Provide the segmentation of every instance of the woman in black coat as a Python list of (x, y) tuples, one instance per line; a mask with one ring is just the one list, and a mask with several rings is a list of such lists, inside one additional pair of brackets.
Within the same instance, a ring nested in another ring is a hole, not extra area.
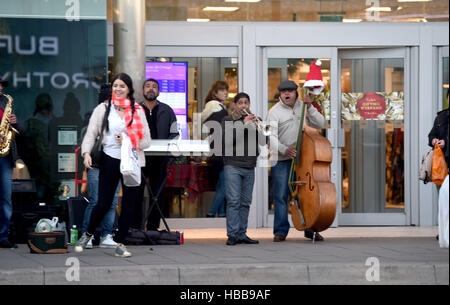
[[(446, 162), (448, 168), (449, 160), (449, 151), (448, 147), (449, 139), (449, 108), (441, 111), (437, 113), (437, 117), (435, 119), (433, 127), (428, 136), (429, 140), (428, 146), (434, 147), (436, 144), (441, 148), (444, 153)], [(449, 90), (447, 90), (447, 100), (449, 96)]]

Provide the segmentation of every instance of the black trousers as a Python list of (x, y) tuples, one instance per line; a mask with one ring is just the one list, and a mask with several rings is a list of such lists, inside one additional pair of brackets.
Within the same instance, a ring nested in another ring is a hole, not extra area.
[[(151, 156), (146, 158), (146, 166), (144, 169), (144, 173), (146, 177), (150, 180), (150, 187), (152, 191), (153, 195), (156, 195), (162, 184), (167, 172), (168, 157)], [(148, 219), (146, 227), (147, 230), (157, 230), (160, 224), (161, 216), (158, 210), (155, 205)], [(135, 219), (133, 223), (134, 227), (139, 229), (146, 225), (141, 223), (146, 215), (142, 215), (142, 208), (138, 206), (135, 213)], [(160, 194), (158, 198), (158, 204), (162, 212), (165, 206), (164, 189), (163, 189)], [(145, 185), (144, 181), (142, 181), (138, 202), (142, 202), (143, 198)], [(150, 208), (153, 202), (150, 194)]]
[(99, 179), (98, 202), (92, 212), (88, 229), (89, 234), (93, 234), (112, 205), (116, 188), (119, 180), (122, 182), (123, 195), (121, 205), (121, 211), (118, 224), (119, 228), (118, 236), (115, 237), (117, 243), (124, 243), (129, 228), (133, 218), (133, 214), (139, 198), (140, 190), (140, 186), (134, 187), (128, 187), (123, 184), (122, 175), (120, 171), (120, 159), (115, 159), (103, 153), (102, 159), (99, 170)]

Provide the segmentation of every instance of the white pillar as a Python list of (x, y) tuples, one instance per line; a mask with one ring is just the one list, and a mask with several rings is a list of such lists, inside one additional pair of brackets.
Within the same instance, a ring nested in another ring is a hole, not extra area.
[(145, 79), (145, 0), (114, 0), (113, 5), (113, 18), (114, 40), (114, 55), (116, 59), (114, 69), (115, 73), (119, 73), (123, 72), (130, 75), (133, 81), (133, 86), (135, 90), (135, 97), (138, 102), (142, 96), (142, 85)]

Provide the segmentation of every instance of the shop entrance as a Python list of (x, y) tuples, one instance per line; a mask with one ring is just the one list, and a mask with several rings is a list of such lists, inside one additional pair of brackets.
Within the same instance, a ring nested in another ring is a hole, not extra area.
[[(321, 64), (321, 69), (325, 88), (321, 95), (317, 96), (314, 105), (322, 114), (326, 119), (328, 123), (326, 128), (321, 131), (322, 135), (329, 139), (333, 148), (333, 162), (331, 166), (332, 182), (336, 184), (336, 189), (339, 194), (339, 188), (337, 171), (338, 167), (337, 157), (338, 151), (337, 133), (333, 126), (336, 120), (337, 88), (337, 49), (325, 47), (269, 47), (263, 49), (263, 77), (261, 86), (263, 89), (263, 100), (267, 102), (267, 107), (263, 108), (265, 118), (272, 106), (279, 102), (279, 98), (278, 85), (285, 80), (291, 80), (298, 84), (300, 93), (309, 71), (309, 65), (320, 58)], [(278, 191), (272, 188), (271, 173), (271, 166), (269, 161), (265, 169), (259, 169), (259, 173), (264, 176), (264, 205), (259, 207), (262, 209), (263, 226), (268, 227), (273, 227), (275, 207), (274, 193)], [(291, 218), (289, 214), (289, 220), (292, 226)]]
[(392, 49), (355, 50), (339, 50), (339, 69), (340, 77), (338, 103), (340, 116), (336, 127), (342, 128), (345, 139), (339, 155), (340, 169), (341, 205), (338, 211), (339, 225), (406, 225), (410, 223), (409, 189), (408, 180), (409, 174), (408, 161), (410, 157), (408, 124), (409, 96), (408, 48), (394, 48)]
[[(324, 47), (316, 48), (274, 47), (263, 49), (263, 75), (262, 84), (264, 100), (268, 101), (264, 116), (274, 104), (278, 102), (277, 89), (279, 82), (288, 79), (302, 86), (308, 73), (310, 63), (320, 58), (322, 64), (321, 69), (326, 89), (316, 100), (318, 107), (328, 122), (328, 128), (321, 131), (331, 142), (333, 153), (333, 161), (330, 168), (332, 182), (336, 185), (337, 201), (337, 213), (333, 226), (400, 225), (410, 225), (410, 205), (408, 176), (410, 169), (406, 165), (410, 157), (409, 142), (409, 104), (409, 48), (342, 50)], [(263, 226), (272, 227), (274, 222), (274, 209), (273, 190), (271, 186), (270, 166), (260, 172), (266, 182), (263, 189), (265, 201), (261, 211)]]
[[(186, 94), (181, 101), (179, 97), (170, 93), (181, 90), (172, 90), (170, 80), (171, 76), (168, 71), (164, 72), (168, 81), (162, 80), (160, 93), (167, 86), (164, 92), (168, 100), (177, 98), (178, 108), (186, 108), (184, 113), (176, 113), (179, 128), (183, 129), (183, 124), (186, 124), (186, 132), (182, 134), (184, 139), (196, 140), (203, 139), (207, 136), (201, 132), (202, 125), (198, 119), (205, 107), (211, 87), (217, 81), (225, 82), (228, 86), (228, 95), (224, 103), (228, 109), (231, 105), (231, 101), (238, 91), (239, 76), (238, 47), (194, 47), (146, 46), (146, 62), (157, 66), (163, 63), (171, 63), (182, 64), (186, 65), (185, 86), (182, 91)], [(213, 217), (207, 217), (211, 210), (216, 198), (217, 183), (213, 178), (208, 157), (186, 157), (178, 157), (172, 167), (164, 192), (165, 205), (163, 211), (170, 228), (224, 228), (226, 219), (219, 212)], [(225, 209), (226, 202), (222, 203)], [(149, 206), (144, 206), (145, 211)]]

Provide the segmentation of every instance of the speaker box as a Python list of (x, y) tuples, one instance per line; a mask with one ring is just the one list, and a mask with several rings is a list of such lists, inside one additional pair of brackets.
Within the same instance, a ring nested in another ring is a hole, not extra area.
[(10, 225), (10, 240), (15, 243), (22, 244), (28, 242), (28, 234), (34, 231), (36, 226), (40, 219), (45, 218), (51, 219), (56, 216), (56, 212), (55, 208), (45, 205), (34, 204), (30, 203), (26, 209), (14, 209), (12, 215)]

